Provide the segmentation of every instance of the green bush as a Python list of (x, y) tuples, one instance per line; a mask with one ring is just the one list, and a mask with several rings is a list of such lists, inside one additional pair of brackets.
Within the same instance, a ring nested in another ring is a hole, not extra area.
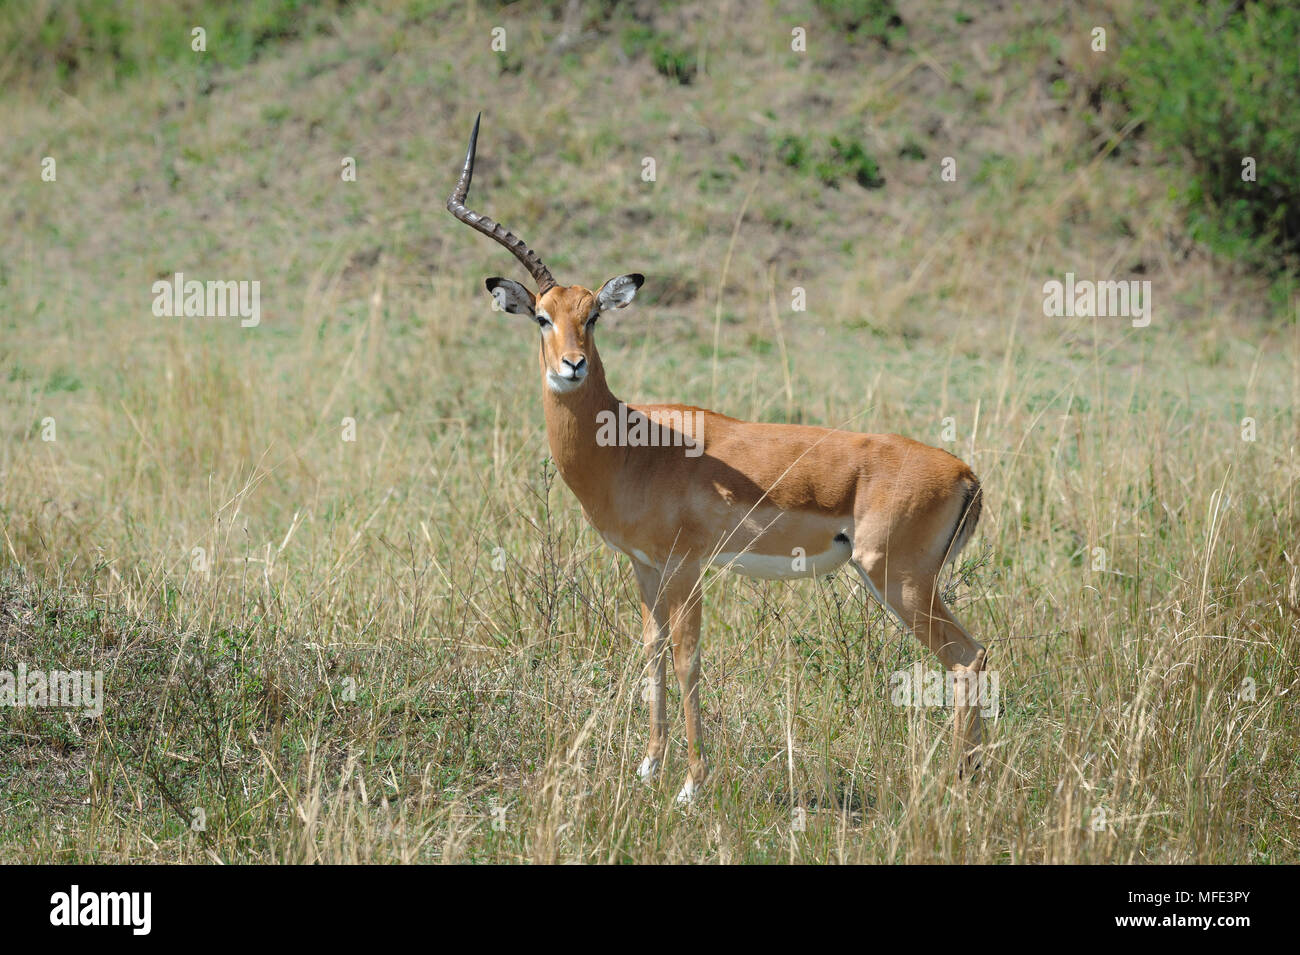
[[(1173, 187), (1186, 206), (1193, 235), (1214, 250), (1272, 273), (1295, 269), (1300, 256), (1300, 7), (1276, 0), (1241, 3), (1210, 0), (1202, 6), (1162, 0), (1147, 8), (1142, 29), (1125, 36), (1119, 62), (1123, 100), (1145, 124), (1145, 132), (1159, 148), (1188, 157), (1191, 175)], [(1255, 159), (1256, 182), (1243, 180), (1243, 160)]]
[(841, 180), (850, 179), (867, 189), (882, 188), (885, 184), (877, 163), (858, 140), (831, 136), (823, 148), (817, 149), (808, 138), (786, 133), (777, 140), (775, 152), (779, 163), (800, 172), (810, 172), (827, 187), (838, 188)]
[(816, 5), (823, 15), (837, 30), (850, 35), (858, 35), (877, 40), (887, 48), (905, 39), (906, 31), (903, 21), (897, 10), (894, 0), (816, 0)]
[(778, 159), (783, 165), (802, 172), (807, 167), (809, 160), (810, 146), (805, 138), (792, 134), (785, 134), (777, 141), (776, 153)]
[(817, 166), (818, 177), (828, 185), (836, 185), (840, 179), (851, 178), (866, 189), (882, 188), (885, 183), (877, 164), (858, 140), (847, 140), (832, 136), (829, 142), (830, 153), (828, 158)]
[(644, 24), (635, 24), (622, 31), (621, 41), (624, 52), (631, 58), (647, 54), (658, 73), (683, 85), (688, 85), (696, 78), (697, 66), (696, 55), (675, 42), (672, 35), (658, 32), (651, 26)]

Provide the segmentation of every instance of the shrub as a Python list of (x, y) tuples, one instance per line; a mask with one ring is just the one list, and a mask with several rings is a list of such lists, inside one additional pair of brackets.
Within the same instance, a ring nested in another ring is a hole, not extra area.
[(827, 187), (838, 188), (842, 180), (851, 179), (866, 189), (880, 188), (886, 185), (877, 163), (858, 140), (831, 136), (821, 149), (816, 148), (807, 138), (792, 134), (785, 134), (776, 142), (776, 157), (783, 165), (800, 172), (810, 172)]
[[(1300, 55), (1300, 9), (1287, 2), (1267, 0), (1241, 4), (1216, 0), (1194, 6), (1171, 0), (1158, 0), (1149, 10), (1149, 26), (1132, 33), (1119, 61), (1123, 100), (1145, 123), (1145, 131), (1159, 148), (1187, 156), (1192, 174), (1173, 188), (1186, 204), (1192, 234), (1216, 251), (1273, 273), (1295, 268), (1300, 252)], [(1255, 160), (1256, 181), (1243, 180), (1243, 162), (1247, 156)]]
[(830, 152), (829, 159), (822, 164), (820, 178), (829, 185), (834, 185), (842, 178), (851, 178), (866, 189), (882, 188), (885, 183), (877, 163), (866, 151), (859, 140), (844, 140), (834, 136), (829, 140)]
[(905, 38), (906, 33), (905, 26), (893, 0), (816, 0), (816, 5), (826, 19), (838, 30), (851, 35), (860, 35), (878, 41), (887, 48)]
[(783, 165), (802, 172), (808, 164), (810, 146), (805, 138), (792, 134), (786, 134), (780, 138), (777, 144), (776, 151), (777, 158)]
[(687, 86), (695, 79), (698, 68), (695, 55), (686, 49), (674, 43), (672, 36), (656, 31), (653, 27), (643, 24), (636, 24), (624, 30), (621, 39), (624, 52), (631, 58), (647, 52), (654, 67), (661, 75)]

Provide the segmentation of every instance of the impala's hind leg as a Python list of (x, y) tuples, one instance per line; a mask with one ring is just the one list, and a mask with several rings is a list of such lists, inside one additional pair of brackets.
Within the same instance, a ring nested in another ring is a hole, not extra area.
[(949, 672), (954, 685), (954, 748), (957, 754), (959, 775), (969, 775), (979, 768), (983, 733), (978, 685), (986, 654), (985, 648), (971, 637), (953, 616), (940, 597), (937, 574), (890, 568), (883, 554), (858, 552), (854, 556), (854, 564), (875, 598), (895, 614), (907, 629), (934, 653)]

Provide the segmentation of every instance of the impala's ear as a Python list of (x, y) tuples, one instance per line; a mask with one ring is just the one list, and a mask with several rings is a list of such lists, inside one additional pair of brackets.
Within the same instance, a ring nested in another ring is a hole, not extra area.
[(517, 282), (499, 277), (492, 277), (485, 280), (486, 288), (493, 296), (499, 308), (509, 313), (534, 317), (535, 296), (526, 288)]
[(603, 311), (613, 308), (621, 308), (631, 303), (637, 291), (644, 281), (644, 275), (637, 273), (631, 273), (610, 279), (603, 285), (597, 294), (597, 303), (599, 311)]

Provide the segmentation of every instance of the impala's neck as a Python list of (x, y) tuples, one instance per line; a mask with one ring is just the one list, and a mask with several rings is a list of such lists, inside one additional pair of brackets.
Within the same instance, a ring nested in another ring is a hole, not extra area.
[(549, 446), (561, 477), (586, 509), (591, 510), (611, 488), (609, 472), (616, 464), (622, 449), (617, 446), (603, 446), (597, 443), (598, 414), (604, 410), (617, 414), (619, 402), (608, 387), (599, 353), (593, 348), (588, 362), (589, 371), (581, 386), (570, 392), (555, 392), (546, 380), (546, 363), (542, 360), (543, 403)]

